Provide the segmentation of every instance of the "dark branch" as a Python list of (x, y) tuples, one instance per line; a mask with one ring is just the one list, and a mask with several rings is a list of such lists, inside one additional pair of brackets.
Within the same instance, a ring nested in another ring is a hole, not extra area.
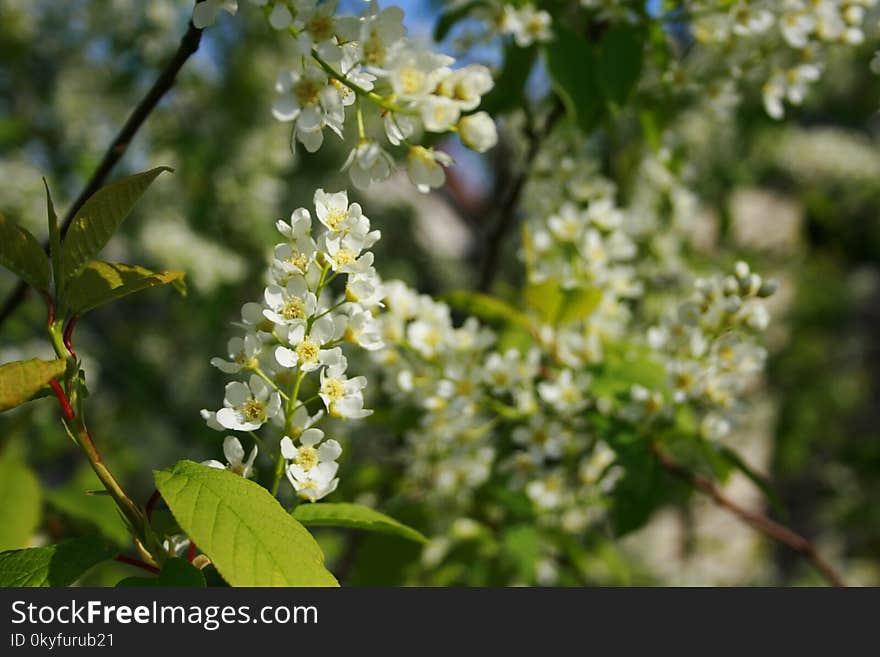
[[(173, 86), (177, 75), (186, 62), (199, 48), (202, 30), (195, 28), (190, 21), (187, 31), (183, 37), (176, 52), (147, 93), (135, 108), (105, 153), (100, 163), (83, 189), (65, 214), (61, 227), (61, 236), (65, 235), (73, 219), (88, 199), (103, 186), (115, 166), (125, 153), (140, 128), (164, 96)], [(28, 288), (25, 283), (20, 282), (9, 296), (0, 311), (0, 326), (11, 316), (27, 296)], [(48, 242), (44, 246), (48, 252)]]
[(544, 140), (549, 134), (556, 123), (564, 115), (564, 107), (558, 98), (540, 130), (530, 129), (527, 134), (528, 146), (522, 169), (513, 179), (507, 193), (500, 205), (497, 219), (485, 241), (485, 253), (481, 266), (477, 289), (482, 292), (487, 292), (491, 287), (498, 270), (498, 261), (508, 233), (514, 223), (520, 199), (534, 161)]
[(686, 482), (712, 499), (715, 503), (729, 511), (750, 526), (769, 537), (787, 546), (804, 556), (823, 577), (830, 584), (837, 587), (846, 587), (845, 582), (832, 566), (819, 555), (813, 543), (804, 537), (760, 512), (746, 509), (724, 495), (714, 482), (685, 468), (654, 443), (651, 448), (653, 454), (663, 468), (672, 475)]

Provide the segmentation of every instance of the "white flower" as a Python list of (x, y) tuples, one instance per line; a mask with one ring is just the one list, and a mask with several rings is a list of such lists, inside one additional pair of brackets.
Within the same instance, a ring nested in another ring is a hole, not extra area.
[(300, 446), (296, 447), (291, 439), (285, 435), (281, 442), (281, 454), (289, 462), (286, 472), (287, 478), (299, 496), (314, 502), (333, 492), (339, 483), (335, 476), (338, 470), (337, 458), (341, 455), (342, 449), (339, 443), (332, 439), (321, 442), (324, 437), (324, 432), (314, 427), (304, 431), (299, 438)]
[(384, 295), (382, 283), (374, 268), (369, 268), (367, 271), (350, 274), (346, 286), (345, 291), (347, 300), (360, 304), (365, 307), (381, 306), (381, 302)]
[(325, 368), (320, 371), (320, 384), (319, 395), (323, 401), (329, 415), (335, 417), (357, 419), (370, 415), (373, 411), (364, 409), (363, 390), (367, 384), (367, 380), (363, 375), (349, 379), (344, 373), (347, 367), (347, 361), (338, 348), (324, 360)]
[(227, 347), (227, 351), (229, 355), (229, 362), (218, 357), (212, 358), (210, 364), (227, 374), (235, 374), (246, 368), (251, 369), (257, 364), (256, 357), (261, 352), (262, 344), (255, 335), (248, 333), (243, 338), (234, 337), (229, 340)]
[(226, 436), (223, 443), (223, 450), (227, 463), (224, 464), (216, 460), (208, 460), (203, 462), (203, 465), (219, 469), (227, 469), (245, 478), (249, 478), (253, 470), (253, 465), (258, 452), (256, 444), (245, 462), (244, 457), (245, 453), (240, 441), (235, 436)]
[(224, 10), (231, 14), (235, 14), (237, 10), (237, 0), (203, 0), (195, 5), (193, 9), (192, 20), (194, 26), (199, 29), (204, 29), (214, 23), (220, 10)]
[(281, 96), (273, 103), (272, 112), (277, 120), (295, 122), (295, 136), (309, 152), (316, 152), (323, 143), (323, 127), (329, 127), (341, 137), (344, 118), (344, 109), (339, 92), (335, 86), (329, 83), (327, 76), (321, 69), (314, 65), (309, 65), (302, 71), (290, 71), (279, 76), (275, 89)]
[(498, 138), (496, 125), (488, 113), (482, 111), (471, 115), (463, 117), (459, 122), (458, 129), (462, 143), (467, 147), (477, 152), (484, 152), (495, 146)]
[(285, 286), (271, 285), (265, 289), (264, 296), (268, 308), (263, 311), (264, 316), (276, 324), (281, 325), (294, 325), (306, 322), (308, 318), (315, 314), (317, 306), (317, 300), (315, 294), (310, 291), (304, 278), (297, 276), (289, 279)]
[(454, 61), (451, 57), (414, 47), (405, 40), (401, 40), (391, 54), (385, 68), (389, 81), (396, 96), (403, 101), (420, 101), (433, 92), (439, 81), (449, 73), (448, 66)]
[(552, 19), (549, 13), (543, 10), (536, 10), (533, 4), (527, 4), (518, 10), (513, 5), (504, 5), (504, 12), (502, 20), (502, 31), (513, 35), (517, 45), (521, 47), (527, 47), (536, 42), (544, 42), (552, 40), (553, 36), (551, 28)]
[(566, 369), (562, 371), (554, 382), (540, 382), (537, 387), (540, 396), (544, 402), (549, 404), (559, 411), (565, 413), (575, 412), (584, 408), (587, 403), (585, 393), (593, 378), (586, 374), (580, 374), (576, 376), (571, 370)]
[(441, 187), (445, 181), (445, 175), (444, 166), (449, 166), (453, 161), (451, 157), (442, 151), (437, 151), (420, 146), (411, 146), (408, 153), (407, 171), (411, 181), (421, 192), (426, 193), (432, 188)]
[(381, 328), (380, 323), (376, 321), (371, 312), (364, 310), (359, 306), (355, 305), (353, 311), (351, 309), (344, 337), (347, 341), (354, 343), (369, 351), (374, 351), (383, 348), (385, 344), (382, 338)]
[(347, 232), (362, 215), (361, 207), (357, 202), (349, 205), (347, 191), (328, 193), (319, 188), (314, 195), (314, 202), (318, 220), (332, 232)]
[(432, 95), (425, 98), (420, 105), (421, 113), (421, 117), (426, 130), (430, 132), (447, 132), (459, 119), (461, 111), (460, 105), (448, 97)]
[(352, 149), (342, 169), (348, 170), (350, 178), (355, 186), (360, 189), (366, 189), (375, 182), (381, 182), (389, 177), (394, 163), (392, 158), (375, 140), (367, 140)]
[(252, 431), (258, 429), (269, 419), (275, 417), (281, 410), (281, 400), (279, 394), (270, 390), (264, 381), (254, 374), (250, 378), (247, 384), (238, 381), (230, 382), (226, 387), (224, 402), (224, 407), (216, 412), (216, 420), (219, 424), (227, 429), (242, 431)]
[(293, 349), (281, 346), (277, 347), (275, 353), (275, 358), (279, 365), (285, 368), (299, 367), (302, 372), (309, 372), (318, 369), (331, 351), (321, 348), (334, 338), (335, 328), (334, 320), (326, 315), (315, 321), (307, 336), (305, 325), (298, 325), (291, 330), (288, 336), (288, 340)]
[(479, 64), (471, 64), (460, 69), (453, 71), (441, 81), (438, 87), (438, 92), (447, 97), (455, 100), (463, 111), (470, 111), (478, 107), (483, 96), (493, 88), (494, 82), (488, 68)]

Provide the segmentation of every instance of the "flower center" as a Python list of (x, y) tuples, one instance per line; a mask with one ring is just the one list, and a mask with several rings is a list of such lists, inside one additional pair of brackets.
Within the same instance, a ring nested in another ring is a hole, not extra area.
[(306, 309), (305, 302), (299, 297), (292, 297), (287, 300), (281, 310), (281, 314), (286, 320), (305, 319), (306, 317)]
[(314, 468), (319, 462), (317, 451), (312, 447), (306, 447), (304, 446), (299, 448), (293, 462), (307, 472)]
[(320, 42), (328, 40), (333, 36), (333, 22), (330, 16), (326, 15), (315, 15), (309, 22), (306, 28), (316, 42)]
[(338, 266), (343, 266), (348, 265), (354, 263), (356, 259), (354, 252), (348, 249), (342, 248), (337, 253), (335, 257), (336, 262)]
[(295, 86), (295, 94), (301, 105), (314, 105), (319, 103), (321, 87), (313, 81), (309, 79), (301, 79)]
[(308, 258), (305, 254), (300, 252), (294, 251), (286, 258), (286, 262), (294, 267), (298, 268), (301, 272), (305, 272), (306, 267), (308, 263)]
[(248, 399), (242, 406), (240, 412), (244, 419), (251, 422), (263, 420), (265, 417), (265, 405), (261, 401), (254, 399)]
[(402, 93), (409, 95), (413, 95), (419, 92), (424, 84), (425, 74), (418, 69), (407, 65), (400, 70), (400, 80)]
[(295, 348), (295, 351), (300, 361), (304, 363), (316, 363), (319, 355), (319, 349), (318, 345), (308, 339), (306, 339)]
[(330, 208), (326, 217), (326, 223), (331, 230), (337, 230), (338, 225), (347, 219), (347, 211), (336, 208)]
[(386, 54), (386, 49), (384, 44), (380, 38), (374, 33), (363, 45), (364, 61), (368, 64), (379, 65), (384, 62)]
[(331, 378), (325, 380), (322, 386), (322, 392), (333, 400), (337, 400), (343, 398), (345, 394), (345, 388), (343, 382), (340, 380), (335, 378)]

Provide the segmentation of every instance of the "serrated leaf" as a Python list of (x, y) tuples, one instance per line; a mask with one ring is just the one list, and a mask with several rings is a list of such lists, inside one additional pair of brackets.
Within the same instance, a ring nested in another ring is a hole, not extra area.
[(584, 37), (561, 25), (554, 25), (554, 40), (544, 45), (544, 50), (549, 74), (554, 87), (564, 103), (567, 113), (580, 127), (586, 133), (591, 132), (603, 114), (605, 107), (602, 91), (597, 79), (596, 66), (596, 57), (594, 46)]
[(597, 78), (606, 100), (619, 106), (624, 104), (640, 78), (643, 63), (644, 33), (638, 26), (619, 24), (611, 28), (604, 36), (598, 48), (597, 65)]
[(462, 3), (441, 14), (435, 26), (433, 36), (434, 40), (438, 42), (443, 40), (454, 26), (468, 15), (473, 9), (488, 4), (483, 0), (472, 0)]
[(61, 283), (65, 284), (102, 250), (144, 192), (161, 172), (173, 170), (167, 167), (158, 167), (151, 170), (120, 179), (102, 188), (89, 198), (75, 216), (64, 239), (61, 258), (62, 279)]
[(259, 485), (228, 471), (213, 468), (188, 461), (180, 461), (171, 470), (153, 472), (156, 486), (181, 527), (209, 558), (226, 581), (233, 586), (337, 586), (336, 578), (323, 566), (323, 555), (317, 543), (305, 528), (279, 505), (276, 499)]
[(60, 359), (49, 361), (34, 358), (26, 361), (17, 361), (0, 366), (0, 413), (13, 408), (29, 400), (45, 385), (54, 378), (65, 372), (66, 362)]
[(206, 580), (201, 570), (191, 564), (187, 560), (175, 557), (166, 560), (160, 572), (157, 577), (128, 577), (117, 583), (116, 587), (182, 587), (197, 588), (206, 586)]
[(0, 214), (0, 264), (8, 269), (34, 288), (46, 292), (50, 286), (50, 270), (48, 258), (39, 243), (33, 235), (23, 227), (17, 225)]
[(117, 549), (108, 543), (96, 537), (85, 537), (66, 541), (46, 547), (17, 550), (0, 553), (0, 587), (61, 587), (71, 585), (94, 566), (115, 556)]
[(380, 512), (365, 506), (349, 503), (312, 503), (301, 504), (294, 509), (293, 516), (305, 526), (328, 526), (354, 528), (394, 535), (409, 540), (423, 543), (427, 542), (426, 537), (416, 530)]
[(67, 305), (71, 312), (80, 315), (102, 305), (115, 301), (129, 295), (152, 287), (174, 283), (182, 282), (185, 274), (177, 271), (153, 272), (140, 266), (98, 261), (91, 261), (79, 275), (68, 283), (66, 298)]
[(484, 96), (480, 108), (493, 116), (498, 115), (520, 106), (523, 101), (526, 83), (534, 66), (537, 55), (537, 50), (534, 46), (527, 48), (521, 48), (512, 43), (505, 45), (502, 69), (497, 76), (492, 90)]
[(488, 323), (499, 324), (512, 324), (527, 329), (531, 327), (530, 319), (524, 314), (506, 302), (494, 296), (470, 290), (456, 290), (445, 294), (440, 297), (454, 309), (483, 320)]
[(10, 449), (6, 449), (0, 458), (0, 551), (26, 547), (39, 524), (41, 512), (41, 487), (38, 479), (31, 469), (16, 455)]

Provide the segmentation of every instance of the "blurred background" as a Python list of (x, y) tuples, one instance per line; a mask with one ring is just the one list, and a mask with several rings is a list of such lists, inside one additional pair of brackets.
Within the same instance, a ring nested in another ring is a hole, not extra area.
[[(697, 110), (681, 122), (706, 235), (705, 258), (723, 247), (783, 282), (775, 303), (767, 383), (737, 444), (749, 462), (771, 480), (776, 503), (768, 511), (814, 540), (853, 584), (880, 584), (880, 221), (880, 125), (877, 114), (880, 85), (868, 67), (874, 50), (868, 44), (831, 61), (823, 81), (783, 124), (766, 117), (756, 93), (727, 121)], [(165, 164), (176, 172), (158, 180), (105, 252), (105, 259), (186, 271), (190, 294), (185, 298), (161, 288), (94, 312), (76, 331), (92, 394), (90, 423), (106, 456), (141, 502), (152, 493), (151, 472), (183, 458), (217, 458), (223, 436), (205, 427), (198, 410), (220, 406), (225, 378), (207, 362), (223, 352), (241, 305), (262, 295), (262, 275), (275, 239), (274, 221), (311, 202), (314, 188), (351, 188), (340, 168), (347, 149), (335, 140), (315, 155), (291, 151), (289, 126), (272, 120), (269, 110), (275, 76), (283, 67), (285, 49), (258, 14), (244, 5), (235, 19), (223, 14), (129, 150), (114, 176)], [(192, 7), (188, 1), (0, 0), (0, 213), (45, 236), (45, 199), (40, 176), (47, 177), (59, 214), (77, 194), (122, 123), (176, 48)], [(431, 294), (474, 285), (483, 230), (481, 221), (507, 168), (506, 145), (479, 157), (452, 143), (441, 145), (459, 160), (446, 190), (422, 196), (405, 179), (393, 178), (365, 196), (354, 194), (383, 236), (375, 250), (380, 272)], [(598, 555), (591, 581), (604, 584), (797, 584), (817, 582), (798, 556), (766, 541), (706, 501), (663, 509), (615, 548), (614, 555)], [(95, 527), (124, 546), (128, 538), (108, 499), (81, 494), (97, 486), (89, 469), (59, 428), (54, 405), (35, 402), (0, 417), (0, 449), (24, 455), (45, 484), (42, 525), (35, 541), (51, 541)], [(321, 538), (330, 562), (349, 584), (447, 583), (418, 573), (419, 548), (379, 537), (352, 540), (329, 533)], [(399, 437), (384, 435), (367, 424), (348, 440), (339, 498), (393, 506), (393, 453)], [(46, 308), (32, 298), (0, 330), (0, 362), (52, 353), (41, 332)], [(441, 6), (428, 0), (402, 1), (411, 35), (428, 40)], [(756, 506), (765, 502), (747, 480), (732, 479), (729, 494)], [(96, 569), (87, 583), (114, 583), (126, 567), (120, 564)], [(476, 59), (495, 65), (500, 54), (490, 47), (477, 50)], [(4, 299), (16, 281), (2, 270), (0, 292)], [(539, 69), (532, 82), (537, 94), (547, 86)], [(503, 266), (516, 272), (512, 246)]]

